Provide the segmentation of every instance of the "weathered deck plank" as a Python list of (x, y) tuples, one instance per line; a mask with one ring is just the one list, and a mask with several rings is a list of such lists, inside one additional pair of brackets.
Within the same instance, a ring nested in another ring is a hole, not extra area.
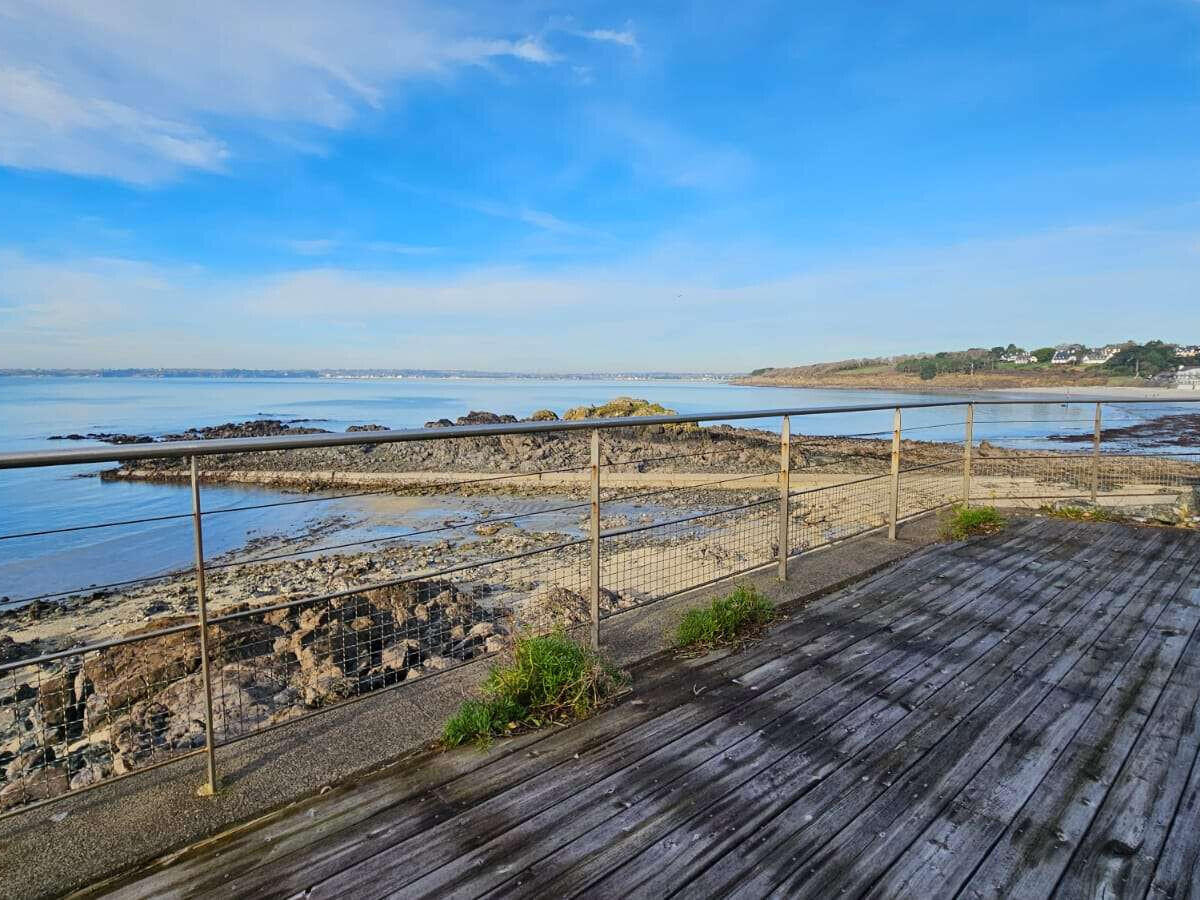
[[(362, 866), (313, 887), (312, 896), (355, 889), (376, 879), (379, 871), (391, 871), (398, 887), (408, 875), (413, 879), (444, 864), (454, 864), (420, 880), (404, 891), (411, 896), (444, 896), (451, 885), (467, 894), (477, 886), (467, 875), (487, 875), (489, 868), (511, 870), (531, 847), (550, 849), (588, 826), (615, 815), (641, 793), (659, 788), (714, 758), (736, 768), (734, 760), (724, 761), (731, 748), (773, 723), (804, 715), (815, 703), (832, 723), (841, 712), (835, 701), (823, 695), (859, 672), (892, 644), (937, 624), (940, 616), (952, 617), (1009, 578), (1019, 578), (1024, 559), (1011, 555), (987, 566), (988, 577), (978, 579), (966, 590), (951, 583), (928, 592), (909, 614), (897, 619), (894, 612), (868, 613), (861, 621), (881, 626), (851, 643), (836, 640), (837, 654), (829, 653), (824, 638), (802, 644), (794, 654), (810, 658), (793, 677), (771, 689), (754, 691), (744, 678), (722, 689), (735, 699), (721, 716), (671, 739), (644, 740), (632, 755), (600, 761), (600, 765), (514, 790), (494, 804), (485, 804), (464, 818), (471, 823), (460, 829), (450, 824), (419, 836), (419, 841), (386, 849)], [(406, 875), (396, 874), (397, 860), (413, 858), (419, 846), (419, 860), (405, 865)], [(844, 666), (822, 671), (821, 662), (843, 660)], [(531, 836), (522, 825), (528, 819), (537, 822)], [(493, 851), (486, 845), (491, 837), (501, 842)], [(691, 705), (704, 707), (706, 694)], [(800, 723), (801, 731), (809, 732), (812, 723)]]
[[(1167, 835), (1200, 747), (1200, 716), (1196, 715), (1200, 696), (1200, 627), (1193, 630), (1174, 675), (1087, 831), (1056, 893), (1059, 897), (1144, 896), (1148, 890)], [(1192, 606), (1200, 604), (1200, 590), (1193, 591)]]
[[(405, 821), (404, 802), (443, 803), (448, 797), (468, 806), (550, 768), (583, 749), (593, 749), (690, 698), (690, 684), (681, 692), (674, 674), (663, 669), (638, 685), (639, 705), (625, 704), (560, 734), (552, 731), (533, 733), (496, 744), (485, 754), (469, 748), (439, 757), (436, 765), (406, 770), (401, 777), (380, 777), (349, 790), (340, 789), (300, 815), (288, 813), (221, 843), (221, 866), (214, 868), (203, 854), (190, 855), (146, 876), (129, 896), (160, 895), (198, 896), (226, 885), (226, 895), (233, 896), (272, 884), (267, 865), (304, 850), (326, 836), (337, 835), (380, 813), (389, 813), (389, 820)], [(994, 546), (969, 546), (956, 555), (921, 551), (845, 591), (817, 600), (762, 642), (742, 654), (697, 664), (692, 671), (698, 681), (749, 677), (761, 682), (786, 669), (790, 649), (798, 645), (801, 635), (822, 635), (852, 622), (854, 616), (837, 616), (838, 610), (863, 610), (914, 601), (929, 578), (953, 585), (957, 573), (1011, 552), (1018, 542), (1017, 534)], [(553, 751), (540, 752), (538, 746), (553, 739)], [(387, 827), (383, 819), (372, 822), (376, 829)], [(290, 872), (294, 859), (282, 863)], [(908, 591), (895, 588), (908, 583)]]
[[(888, 679), (875, 679), (858, 686), (855, 709), (835, 708), (802, 721), (803, 740), (787, 744), (771, 731), (763, 735), (765, 747), (746, 746), (746, 759), (735, 758), (729, 772), (720, 775), (723, 760), (714, 760), (706, 770), (691, 773), (679, 789), (680, 802), (669, 804), (640, 802), (621, 814), (585, 842), (556, 853), (538, 869), (538, 880), (552, 893), (569, 893), (604, 877), (603, 892), (619, 896), (652, 879), (644, 888), (651, 894), (687, 875), (679, 869), (691, 856), (716, 841), (738, 844), (742, 835), (754, 832), (761, 813), (776, 799), (793, 796), (816, 779), (813, 763), (822, 749), (829, 760), (848, 755), (850, 745), (864, 745), (895, 719), (907, 715), (929, 692), (954, 678), (1008, 632), (1009, 617), (1032, 614), (1049, 600), (1038, 592), (1039, 579), (1061, 579), (1066, 583), (1086, 570), (1085, 560), (1063, 560), (1038, 572), (1027, 570), (1005, 579), (972, 604), (970, 617), (950, 617), (922, 640), (931, 652), (914, 654), (904, 642), (879, 661), (902, 654)], [(693, 824), (691, 819), (703, 811), (705, 820)], [(797, 751), (819, 740), (805, 755)], [(713, 836), (710, 840), (696, 839), (697, 832)], [(637, 854), (652, 843), (654, 852)], [(1026, 603), (1037, 597), (1032, 610)]]
[[(722, 730), (711, 722), (741, 708), (749, 696), (775, 696), (805, 685), (808, 670), (853, 644), (876, 634), (890, 634), (901, 617), (926, 615), (940, 603), (956, 603), (962, 574), (986, 566), (996, 567), (999, 578), (1018, 569), (1025, 561), (1017, 553), (1023, 541), (1019, 537), (999, 543), (981, 555), (970, 553), (934, 567), (934, 588), (920, 565), (905, 567), (896, 589), (876, 596), (877, 606), (870, 603), (871, 592), (853, 592), (807, 611), (783, 628), (780, 640), (791, 640), (791, 652), (774, 651), (761, 665), (751, 668), (733, 656), (721, 669), (722, 681), (688, 703), (669, 703), (602, 742), (584, 742), (580, 761), (560, 747), (534, 761), (519, 759), (520, 785), (510, 776), (509, 791), (495, 797), (477, 789), (481, 771), (439, 789), (432, 798), (415, 797), (359, 822), (337, 835), (325, 831), (319, 852), (300, 851), (301, 858), (281, 860), (227, 884), (231, 893), (312, 888), (316, 897), (327, 889), (340, 894), (372, 879), (375, 865), (389, 872), (392, 879), (412, 878), (465, 852), (463, 841), (482, 843), (515, 822), (513, 809), (519, 808), (529, 815), (579, 793), (584, 788), (682, 736), (701, 742)], [(442, 806), (449, 795), (467, 810), (451, 824)], [(387, 850), (390, 855), (362, 869), (358, 866)], [(449, 793), (461, 786), (475, 798)], [(402, 876), (393, 859), (406, 859)], [(322, 876), (330, 878), (330, 885), (320, 885)]]
[[(1095, 778), (1104, 754), (1121, 762), (1156, 704), (1200, 618), (1200, 611), (1167, 592), (1187, 581), (1196, 562), (1183, 555), (1180, 566), (1164, 575), (1170, 582), (1152, 580), (1146, 586), (1156, 601), (1141, 614), (1128, 640), (1115, 647), (1116, 653), (1093, 652), (1041, 703), (976, 774), (939, 817), (916, 840), (897, 865), (875, 884), (870, 896), (887, 897), (910, 891), (914, 896), (930, 890), (958, 891), (1004, 830), (1036, 792), (1056, 795), (1060, 804), (1073, 804), (1082, 821), (1095, 807), (1067, 790), (1082, 777)], [(1060, 789), (1045, 790), (1047, 775), (1056, 766), (1069, 773)], [(1123, 663), (1119, 657), (1134, 639), (1139, 642)], [(1046, 831), (1055, 831), (1060, 825), (1046, 822)], [(987, 890), (987, 884), (976, 878), (975, 887)], [(1044, 873), (1040, 878), (1052, 884), (1057, 880)], [(1116, 638), (1111, 627), (1105, 639)], [(1162, 604), (1157, 620), (1150, 619)]]
[[(869, 748), (868, 755), (879, 755), (878, 761), (831, 803), (822, 803), (824, 791), (818, 789), (807, 804), (815, 820), (782, 839), (789, 853), (778, 857), (757, 878), (740, 884), (737, 893), (743, 896), (762, 896), (771, 892), (827, 896), (828, 884), (859, 877), (856, 854), (879, 856), (881, 846), (904, 841), (899, 821), (919, 822), (936, 810), (973, 770), (979, 757), (990, 753), (1071, 670), (1134, 599), (1127, 591), (1138, 586), (1127, 571), (1096, 593), (1094, 583), (1082, 589), (1089, 602), (1059, 630), (1016, 666), (997, 674), (1002, 682), (977, 705), (971, 707), (972, 696), (953, 701), (895, 744), (887, 740)], [(942, 720), (946, 715), (955, 720), (949, 729)], [(1138, 610), (1150, 600), (1143, 596)]]
[(748, 652), (660, 671), (636, 687), (640, 704), (625, 703), (579, 726), (502, 743), (487, 754), (464, 750), (333, 792), (126, 884), (122, 896), (646, 896), (930, 896), (1006, 894), (1012, 896), (1188, 896), (1200, 874), (1200, 536), (1170, 531), (1026, 519), (991, 540), (931, 548), (800, 611)]
[(1024, 892), (1038, 894), (1053, 890), (1079, 842), (1084, 838), (1097, 810), (1162, 690), (1155, 686), (1166, 655), (1172, 669), (1195, 626), (1197, 610), (1187, 597), (1180, 603), (1175, 584), (1158, 584), (1158, 604), (1173, 614), (1162, 627), (1165, 635), (1155, 629), (1145, 647), (1147, 656), (1142, 665), (1127, 671), (1133, 682), (1114, 692), (1105, 715), (1092, 716), (1061, 757), (1057, 759), (1028, 801), (1019, 809), (970, 878), (975, 889), (1019, 895)]

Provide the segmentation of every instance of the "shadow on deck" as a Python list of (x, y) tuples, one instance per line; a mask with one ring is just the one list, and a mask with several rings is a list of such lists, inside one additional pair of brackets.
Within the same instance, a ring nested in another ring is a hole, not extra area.
[(432, 758), (418, 766), (342, 787), (144, 870), (114, 890), (121, 896), (542, 896), (852, 896), (1051, 895), (1184, 896), (1200, 876), (1198, 695), (1200, 691), (1200, 534), (1028, 518), (989, 540), (929, 547), (854, 586), (798, 610), (761, 643), (739, 654), (658, 665), (639, 673), (633, 697), (580, 726), (508, 740), (486, 753), (468, 749)]

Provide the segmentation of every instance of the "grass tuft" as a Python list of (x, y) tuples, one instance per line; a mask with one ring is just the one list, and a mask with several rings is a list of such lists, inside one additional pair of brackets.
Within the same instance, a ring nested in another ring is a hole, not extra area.
[(675, 640), (677, 648), (697, 649), (708, 648), (738, 641), (750, 633), (756, 632), (771, 621), (775, 614), (774, 605), (750, 584), (739, 586), (727, 596), (716, 599), (709, 606), (689, 610), (678, 625)]
[(555, 722), (585, 717), (600, 708), (617, 692), (624, 680), (621, 674), (603, 662), (595, 652), (576, 643), (559, 631), (550, 634), (521, 638), (516, 641), (509, 662), (493, 667), (483, 685), (481, 698), (466, 700), (444, 726), (442, 739), (447, 748), (473, 742), (486, 747), (496, 736)]
[(1120, 517), (1111, 511), (1103, 507), (1088, 507), (1068, 505), (1057, 506), (1053, 505), (1043, 505), (1039, 511), (1045, 516), (1075, 521), (1086, 521), (1109, 522), (1119, 521)]
[(943, 539), (957, 541), (964, 540), (968, 537), (991, 534), (1001, 531), (1007, 525), (1007, 521), (993, 506), (976, 506), (968, 507), (960, 504), (954, 507), (942, 521), (940, 531)]

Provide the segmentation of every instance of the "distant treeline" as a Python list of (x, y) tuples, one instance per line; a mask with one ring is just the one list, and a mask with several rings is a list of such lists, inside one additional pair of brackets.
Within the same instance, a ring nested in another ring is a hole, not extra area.
[[(1039, 366), (1050, 363), (1058, 351), (1065, 350), (1079, 359), (1089, 350), (1082, 345), (1068, 345), (1057, 347), (1044, 347), (1029, 351), (1011, 344), (1006, 347), (997, 346), (990, 349), (975, 348), (963, 351), (949, 351), (898, 358), (894, 364), (898, 372), (918, 375), (924, 379), (931, 379), (941, 374), (955, 373), (972, 374), (979, 372), (1013, 369), (1030, 363), (1016, 363), (1012, 359), (1031, 355)], [(1093, 367), (1097, 372), (1106, 374), (1149, 377), (1164, 371), (1176, 369), (1180, 366), (1195, 365), (1199, 362), (1195, 357), (1180, 355), (1180, 346), (1155, 339), (1142, 345), (1126, 341), (1108, 360)]]
[(1179, 368), (1200, 365), (1200, 349), (1154, 340), (1141, 344), (1131, 341), (1090, 349), (1081, 344), (1063, 344), (1027, 350), (1011, 343), (1006, 346), (869, 358), (855, 358), (788, 368), (766, 367), (753, 370), (749, 376), (782, 375), (805, 378), (824, 378), (846, 374), (856, 377), (889, 372), (917, 376), (927, 380), (946, 374), (1015, 373), (1053, 369), (1063, 373), (1077, 364), (1085, 364), (1088, 372), (1105, 376), (1134, 376), (1149, 377)]

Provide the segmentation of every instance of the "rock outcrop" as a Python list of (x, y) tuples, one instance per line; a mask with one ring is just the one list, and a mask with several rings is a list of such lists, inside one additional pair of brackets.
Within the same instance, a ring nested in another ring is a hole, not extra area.
[[(507, 645), (506, 619), (480, 604), (476, 595), (442, 579), (404, 582), (314, 603), (299, 602), (255, 613), (253, 606), (232, 610), (245, 615), (211, 624), (209, 635), (215, 734), (219, 742), (355, 695), (449, 668)], [(83, 659), (74, 656), (51, 672), (17, 670), (24, 679), (0, 700), (0, 809), (51, 796), (136, 769), (149, 762), (204, 745), (204, 688), (195, 620), (175, 616), (131, 632), (131, 636), (169, 630), (167, 634), (103, 649)]]

